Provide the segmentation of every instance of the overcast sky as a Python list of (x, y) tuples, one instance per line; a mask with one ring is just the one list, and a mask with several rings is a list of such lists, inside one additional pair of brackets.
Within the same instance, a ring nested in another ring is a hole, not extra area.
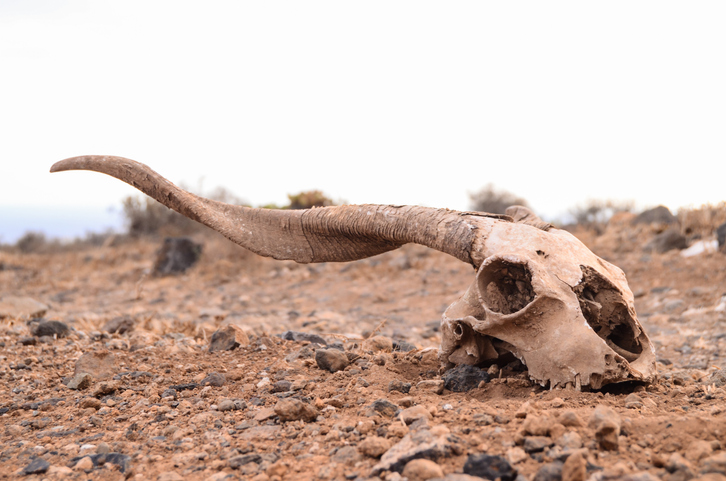
[(9, 242), (27, 228), (65, 235), (52, 223), (92, 230), (118, 216), (121, 199), (137, 191), (103, 174), (80, 172), (47, 173), (54, 161), (82, 154), (114, 154), (146, 163), (173, 182), (208, 191), (222, 185), (252, 204), (285, 203), (287, 194), (315, 188), (350, 203), (414, 204), (467, 210), (468, 194), (490, 183), (524, 197), (544, 217), (555, 218), (590, 198), (632, 200), (642, 207), (663, 203), (671, 208), (726, 200), (726, 1), (680, 2), (656, 1), (573, 2), (279, 1), (252, 2), (0, 0), (0, 241)]

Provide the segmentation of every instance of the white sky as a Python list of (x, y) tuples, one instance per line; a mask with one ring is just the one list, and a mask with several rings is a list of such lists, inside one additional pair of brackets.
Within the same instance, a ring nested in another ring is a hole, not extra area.
[[(47, 173), (54, 161), (82, 154), (120, 155), (146, 163), (172, 181), (210, 190), (222, 185), (253, 204), (286, 203), (286, 194), (314, 188), (351, 203), (417, 204), (467, 210), (468, 194), (490, 183), (526, 198), (541, 215), (552, 219), (590, 198), (634, 200), (642, 207), (663, 203), (672, 208), (726, 199), (726, 1), (676, 2), (661, 1), (565, 2), (290, 1), (125, 1), (1, 0), (0, 9), (0, 240), (8, 241), (21, 229), (41, 229), (39, 213), (107, 211), (136, 190), (102, 174), (81, 172)], [(94, 227), (99, 219), (78, 213), (74, 222)]]

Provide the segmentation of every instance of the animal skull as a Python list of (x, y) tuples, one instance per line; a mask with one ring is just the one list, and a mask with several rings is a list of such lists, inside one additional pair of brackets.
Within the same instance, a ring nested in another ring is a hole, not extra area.
[[(529, 375), (536, 382), (553, 388), (570, 386), (580, 390), (583, 385), (597, 389), (609, 383), (633, 380), (651, 382), (655, 375), (655, 351), (635, 314), (632, 294), (622, 271), (596, 256), (571, 234), (561, 230), (523, 229), (522, 224), (501, 224), (488, 235), (486, 255), (477, 272), (475, 280), (464, 295), (444, 312), (442, 324), (442, 345), (440, 356), (446, 366), (462, 364), (478, 365), (492, 362), (511, 353), (527, 366)], [(516, 215), (517, 209), (507, 211)]]
[(597, 257), (568, 232), (552, 228), (523, 207), (511, 208), (506, 216), (413, 206), (349, 205), (302, 210), (272, 210), (230, 205), (198, 197), (179, 188), (143, 164), (119, 157), (105, 156), (83, 156), (57, 162), (50, 171), (91, 170), (108, 174), (130, 184), (165, 205), (220, 232), (231, 240), (260, 255), (300, 262), (342, 262), (373, 256), (399, 247), (407, 243), (417, 243), (449, 254), (477, 268), (475, 281), (464, 295), (447, 309), (443, 317), (441, 358), (445, 367), (461, 364), (483, 365), (512, 354), (526, 364), (532, 379), (551, 388), (573, 386), (599, 388), (608, 383), (635, 380), (649, 382), (655, 378), (655, 356), (653, 347), (637, 319), (630, 290), (621, 270)]

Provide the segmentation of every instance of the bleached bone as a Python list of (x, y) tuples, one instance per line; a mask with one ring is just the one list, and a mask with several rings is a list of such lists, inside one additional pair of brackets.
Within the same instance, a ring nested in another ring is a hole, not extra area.
[(569, 232), (553, 228), (521, 205), (510, 209), (505, 216), (474, 212), (463, 212), (414, 206), (370, 205), (347, 205), (301, 210), (274, 210), (236, 206), (209, 200), (184, 191), (143, 164), (125, 158), (109, 156), (82, 156), (59, 161), (50, 171), (89, 170), (105, 173), (128, 183), (172, 209), (219, 232), (236, 243), (260, 255), (299, 262), (343, 262), (370, 257), (414, 242), (446, 253), (477, 268), (476, 279), (464, 295), (444, 312), (440, 356), (445, 368), (460, 364), (485, 365), (513, 355), (524, 363), (533, 381), (555, 388), (569, 386), (599, 388), (608, 383), (633, 380), (651, 382), (655, 375), (655, 355), (653, 346), (636, 317), (632, 295), (622, 270), (596, 256)]

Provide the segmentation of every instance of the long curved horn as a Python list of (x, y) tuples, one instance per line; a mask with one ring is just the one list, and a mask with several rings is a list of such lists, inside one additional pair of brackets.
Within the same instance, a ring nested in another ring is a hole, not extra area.
[[(234, 242), (260, 255), (302, 263), (357, 260), (395, 249), (407, 243), (416, 243), (447, 253), (478, 268), (479, 260), (472, 259), (472, 248), (479, 229), (502, 220), (512, 220), (507, 216), (468, 212), (461, 212), (416, 206), (368, 205), (348, 205), (316, 208), (305, 210), (273, 210), (231, 205), (199, 197), (176, 186), (144, 164), (126, 158), (111, 156), (81, 156), (62, 160), (51, 167), (51, 172), (71, 170), (89, 170), (107, 174), (125, 182), (172, 209), (219, 232)], [(468, 222), (474, 215), (478, 222)]]

